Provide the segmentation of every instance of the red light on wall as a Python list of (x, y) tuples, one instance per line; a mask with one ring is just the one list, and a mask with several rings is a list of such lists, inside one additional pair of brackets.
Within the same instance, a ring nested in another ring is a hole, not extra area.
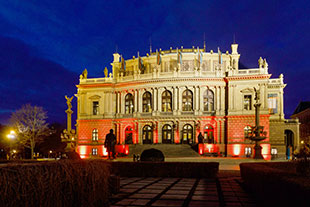
[(262, 144), (260, 145), (262, 148), (262, 155), (264, 158), (265, 159), (270, 160), (271, 159), (270, 150), (270, 144)]
[(200, 155), (202, 155), (204, 152), (203, 147), (204, 149), (204, 144), (199, 144), (198, 146), (199, 150), (198, 150)]
[(125, 151), (124, 149), (125, 155), (127, 155), (129, 154), (129, 145), (124, 145)]
[(212, 144), (206, 144), (206, 148), (208, 153), (210, 153), (214, 151), (214, 145)]

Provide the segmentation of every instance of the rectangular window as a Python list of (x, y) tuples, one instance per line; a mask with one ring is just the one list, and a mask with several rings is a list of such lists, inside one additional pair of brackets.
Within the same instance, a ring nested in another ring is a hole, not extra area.
[(244, 109), (245, 110), (252, 110), (252, 95), (244, 95), (244, 101), (243, 99), (244, 103), (243, 101)]
[(94, 101), (93, 104), (93, 115), (98, 115), (99, 113), (99, 102), (98, 101)]
[(92, 155), (98, 155), (98, 149), (96, 148), (92, 148)]
[(278, 94), (268, 94), (268, 104), (269, 114), (274, 114), (278, 113)]

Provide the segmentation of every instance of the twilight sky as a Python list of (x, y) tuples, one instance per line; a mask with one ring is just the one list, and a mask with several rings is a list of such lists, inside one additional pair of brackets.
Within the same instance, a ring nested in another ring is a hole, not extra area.
[[(287, 86), (284, 93), (286, 118), (290, 116), (300, 101), (309, 101), (310, 87), (308, 78), (310, 77), (310, 62), (308, 58), (310, 54), (310, 2), (297, 0), (262, 0), (258, 1), (240, 0), (223, 1), (215, 0), (166, 0), (162, 1), (154, 0), (114, 0), (77, 0), (65, 1), (31, 0), (23, 1), (14, 0), (6, 1), (2, 0), (0, 4), (0, 117), (0, 123), (6, 124), (11, 113), (26, 103), (42, 106), (48, 111), (49, 122), (63, 122), (66, 118), (64, 111), (66, 107), (64, 95), (71, 96), (75, 94), (79, 75), (86, 66), (88, 70), (89, 77), (103, 76), (103, 68), (108, 67), (111, 71), (112, 54), (117, 49), (127, 59), (137, 55), (137, 51), (144, 55), (149, 51), (149, 41), (151, 37), (153, 50), (158, 48), (203, 46), (203, 34), (205, 33), (207, 49), (216, 51), (218, 46), (223, 51), (229, 50), (235, 34), (241, 56), (240, 60), (245, 67), (253, 68), (257, 67), (257, 61), (260, 56), (266, 58), (269, 65), (269, 71), (275, 79), (283, 72), (285, 82)], [(76, 114), (76, 105), (73, 109)]]

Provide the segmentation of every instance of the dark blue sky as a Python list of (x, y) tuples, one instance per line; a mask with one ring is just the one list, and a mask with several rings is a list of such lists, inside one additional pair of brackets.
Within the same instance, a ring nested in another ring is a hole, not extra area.
[(310, 44), (310, 1), (277, 1), (269, 0), (251, 1), (247, 0), (217, 1), (206, 0), (196, 1), (169, 0), (161, 1), (156, 0), (146, 1), (107, 1), (89, 0), (53, 1), (42, 0), (38, 1), (31, 0), (23, 1), (11, 0), (9, 1), (0, 1), (0, 64), (1, 69), (0, 82), (0, 123), (6, 123), (11, 113), (25, 103), (43, 106), (48, 112), (50, 122), (65, 120), (65, 95), (72, 95), (77, 92), (75, 86), (78, 82), (78, 76), (86, 66), (90, 77), (103, 76), (104, 67), (111, 68), (112, 55), (117, 45), (120, 53), (124, 55), (125, 59), (136, 55), (139, 50), (141, 55), (149, 51), (149, 41), (151, 37), (153, 49), (159, 48), (180, 47), (203, 46), (203, 34), (205, 33), (207, 50), (217, 50), (218, 46), (223, 51), (229, 50), (235, 34), (241, 56), (241, 62), (248, 67), (257, 67), (257, 61), (260, 56), (267, 58), (270, 72), (275, 78), (284, 73), (284, 81), (288, 84), (285, 90), (285, 112), (287, 117), (291, 115), (300, 100), (309, 100), (310, 89), (308, 77), (310, 76), (309, 48)]

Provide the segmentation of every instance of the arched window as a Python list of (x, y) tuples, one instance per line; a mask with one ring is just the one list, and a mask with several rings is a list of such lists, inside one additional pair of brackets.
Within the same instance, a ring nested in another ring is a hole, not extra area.
[(143, 100), (143, 112), (151, 112), (152, 110), (152, 96), (150, 92), (145, 92), (143, 95), (142, 102)]
[(183, 110), (184, 111), (192, 111), (193, 109), (193, 93), (189, 90), (188, 89), (184, 91), (182, 96)]
[(98, 129), (93, 129), (92, 134), (92, 141), (98, 141)]
[(134, 98), (132, 94), (130, 93), (128, 93), (125, 98), (125, 114), (129, 114), (134, 112)]
[(210, 144), (214, 144), (214, 129), (211, 125), (207, 125), (206, 127), (205, 125), (204, 132), (204, 139), (206, 139), (209, 145)]
[(207, 89), (204, 93), (203, 97), (204, 105), (204, 110), (205, 112), (209, 112), (214, 111), (214, 93), (209, 89)]
[(181, 143), (192, 143), (193, 141), (193, 127), (189, 124), (187, 124), (183, 126), (182, 134), (182, 138)]
[(251, 131), (251, 127), (250, 126), (246, 126), (244, 129), (244, 136), (245, 138), (249, 138), (250, 136)]
[(162, 111), (165, 112), (171, 112), (172, 110), (172, 93), (170, 91), (166, 90), (162, 93)]
[(172, 127), (168, 124), (167, 124), (163, 126), (162, 131), (162, 143), (170, 143), (168, 144), (172, 143)]
[(146, 124), (143, 128), (143, 144), (152, 144), (153, 140), (153, 130), (151, 126), (147, 125)]

